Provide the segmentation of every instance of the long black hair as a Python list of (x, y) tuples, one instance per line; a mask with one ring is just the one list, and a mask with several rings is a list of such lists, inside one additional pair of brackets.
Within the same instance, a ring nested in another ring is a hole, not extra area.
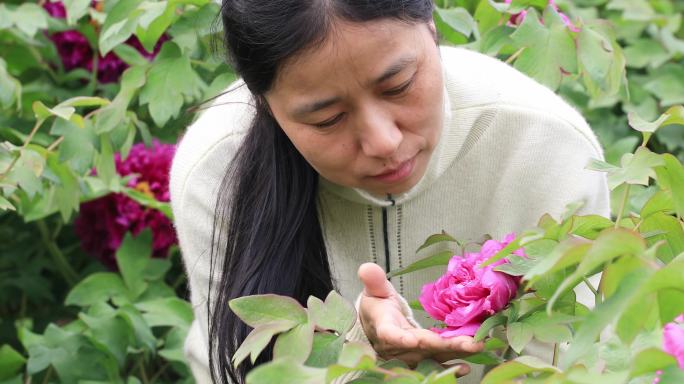
[[(393, 19), (410, 23), (432, 21), (433, 0), (224, 0), (221, 9), (225, 45), (229, 61), (250, 90), (256, 111), (251, 126), (224, 177), (219, 190), (212, 241), (209, 297), (207, 301), (209, 336), (209, 359), (213, 381), (219, 383), (243, 383), (251, 364), (244, 362), (237, 369), (231, 365), (231, 358), (251, 330), (229, 308), (228, 301), (241, 296), (269, 293), (291, 296), (304, 304), (310, 295), (323, 298), (334, 288), (317, 208), (318, 175), (295, 148), (271, 114), (264, 97), (286, 60), (308, 49), (314, 49), (325, 41), (335, 20), (361, 22), (383, 19)], [(256, 365), (272, 358), (270, 348), (257, 359)]]

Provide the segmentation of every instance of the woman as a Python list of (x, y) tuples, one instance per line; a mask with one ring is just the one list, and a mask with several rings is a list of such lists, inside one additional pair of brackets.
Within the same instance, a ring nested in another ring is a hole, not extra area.
[[(440, 271), (428, 271), (386, 280), (383, 272), (410, 264), (417, 258), (415, 251), (428, 235), (443, 229), (460, 239), (479, 239), (484, 233), (498, 237), (533, 226), (545, 212), (557, 217), (568, 203), (583, 200), (582, 213), (609, 214), (608, 192), (603, 174), (583, 170), (590, 158), (603, 158), (600, 145), (582, 117), (552, 92), (499, 61), (467, 50), (438, 46), (430, 0), (282, 0), (260, 1), (223, 1), (222, 14), (226, 46), (231, 62), (241, 78), (192, 125), (179, 146), (171, 174), (172, 203), (196, 316), (186, 343), (186, 353), (198, 382), (243, 382), (248, 367), (231, 368), (230, 359), (250, 330), (227, 308), (230, 298), (270, 292), (289, 295), (304, 303), (310, 294), (323, 298), (332, 288), (356, 303), (361, 318), (347, 338), (369, 341), (382, 357), (395, 357), (413, 363), (428, 356), (442, 362), (480, 351), (483, 345), (466, 336), (445, 340), (420, 326), (404, 300), (415, 300), (422, 284), (435, 279)], [(482, 371), (475, 368), (464, 382), (478, 382)]]

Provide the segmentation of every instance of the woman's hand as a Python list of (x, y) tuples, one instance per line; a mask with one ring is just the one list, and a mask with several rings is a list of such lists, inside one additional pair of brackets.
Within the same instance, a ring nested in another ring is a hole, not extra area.
[[(384, 271), (375, 263), (365, 263), (359, 267), (358, 274), (364, 288), (360, 301), (359, 314), (363, 328), (370, 342), (380, 357), (384, 359), (400, 359), (413, 368), (422, 360), (429, 358), (441, 363), (482, 351), (484, 346), (483, 342), (475, 342), (473, 338), (468, 336), (460, 336), (446, 339), (427, 329), (418, 328), (411, 324), (402, 311), (401, 299), (390, 282), (386, 278)], [(467, 364), (462, 364), (457, 374), (461, 376), (469, 373), (470, 369)]]

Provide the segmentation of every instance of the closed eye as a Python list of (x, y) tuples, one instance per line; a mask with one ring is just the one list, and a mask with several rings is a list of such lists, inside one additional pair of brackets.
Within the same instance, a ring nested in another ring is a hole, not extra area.
[(344, 114), (340, 113), (334, 117), (325, 121), (319, 123), (313, 124), (315, 126), (320, 128), (324, 128), (329, 127), (337, 123), (342, 118)]
[(414, 80), (415, 76), (410, 79), (410, 80), (396, 88), (383, 92), (383, 95), (390, 96), (396, 96), (401, 94), (405, 92), (412, 84)]

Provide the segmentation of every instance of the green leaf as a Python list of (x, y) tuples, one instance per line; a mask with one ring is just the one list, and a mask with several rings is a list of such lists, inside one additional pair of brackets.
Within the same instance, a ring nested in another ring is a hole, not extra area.
[(189, 57), (182, 55), (177, 45), (168, 42), (164, 44), (160, 54), (148, 73), (148, 80), (140, 94), (140, 104), (148, 105), (151, 116), (157, 126), (162, 127), (172, 118), (177, 118), (183, 103), (183, 95), (193, 96), (196, 92), (197, 76), (191, 66)]
[(508, 342), (513, 350), (517, 352), (517, 353), (521, 353), (523, 348), (532, 340), (533, 335), (533, 331), (532, 327), (528, 324), (521, 322), (516, 322), (508, 325), (506, 330), (506, 334)]
[(248, 373), (246, 379), (246, 384), (319, 384), (325, 382), (326, 370), (321, 368), (317, 368), (307, 367), (301, 364), (296, 363), (287, 359), (280, 359), (282, 360), (273, 361), (259, 366)]
[(577, 52), (580, 72), (585, 86), (590, 96), (594, 98), (616, 95), (619, 91), (625, 77), (626, 60), (621, 47), (616, 41), (610, 25), (604, 20), (594, 20), (583, 25), (579, 34), (577, 42), (578, 47)]
[(115, 298), (120, 299), (126, 299), (130, 294), (120, 276), (114, 273), (104, 272), (98, 272), (88, 276), (80, 282), (70, 291), (65, 300), (65, 305), (75, 305), (83, 307), (89, 306), (101, 302), (106, 302), (107, 300)]
[(122, 0), (117, 2), (109, 11), (106, 19), (99, 36), (99, 47), (100, 55), (103, 57), (116, 46), (125, 42), (133, 33), (137, 27), (144, 12), (139, 6), (142, 0)]
[(118, 315), (128, 322), (134, 333), (135, 348), (144, 348), (148, 351), (151, 352), (156, 350), (156, 339), (150, 327), (147, 323), (138, 309), (129, 304), (121, 305), (117, 310)]
[(375, 360), (375, 352), (372, 347), (368, 344), (359, 342), (349, 342), (345, 343), (339, 358), (338, 363), (341, 365), (349, 367), (358, 367), (359, 364), (361, 364), (364, 357), (369, 357), (373, 360)]
[(336, 331), (338, 334), (343, 335), (349, 331), (355, 323), (357, 315), (353, 305), (347, 301), (335, 291), (331, 291), (324, 302), (314, 296), (310, 296), (307, 302), (307, 308), (312, 319), (319, 328)]
[(671, 56), (658, 41), (648, 38), (641, 38), (632, 42), (625, 48), (624, 52), (627, 62), (627, 66), (633, 68), (644, 68), (646, 67), (655, 68), (659, 67), (670, 59)]
[(664, 191), (658, 191), (649, 199), (640, 212), (641, 219), (645, 219), (656, 213), (663, 212), (661, 213), (666, 213), (674, 211), (674, 207), (672, 198), (671, 194)]
[(475, 341), (480, 341), (484, 339), (484, 338), (488, 336), (490, 330), (496, 326), (505, 324), (507, 319), (503, 314), (499, 313), (495, 315), (488, 318), (483, 322), (474, 336)]
[(465, 8), (449, 8), (448, 9), (436, 8), (436, 12), (444, 23), (446, 23), (449, 27), (466, 37), (470, 37), (472, 33), (475, 34), (476, 38), (479, 39), (478, 25), (470, 14)]
[(88, 9), (91, 4), (91, 0), (63, 0), (63, 4), (65, 8), (66, 12), (67, 25), (75, 25), (78, 20), (82, 17), (86, 15)]
[(274, 359), (287, 358), (297, 363), (304, 363), (308, 358), (311, 352), (314, 334), (314, 330), (315, 324), (311, 321), (304, 324), (300, 324), (278, 336), (275, 343), (273, 353)]
[(662, 369), (676, 364), (675, 358), (660, 349), (654, 348), (649, 348), (639, 352), (633, 359), (633, 364), (631, 367), (630, 376), (631, 378), (636, 377)]
[(17, 210), (15, 208), (7, 199), (0, 195), (0, 211), (5, 210), (13, 211)]
[(629, 274), (623, 279), (620, 290), (616, 291), (614, 295), (598, 305), (586, 317), (569, 348), (565, 354), (561, 356), (561, 367), (569, 367), (583, 355), (587, 352), (600, 334), (615, 318), (620, 316), (627, 306), (632, 297), (639, 291), (641, 285), (648, 277), (646, 271), (638, 270)]
[(660, 241), (666, 242), (656, 250), (656, 255), (662, 262), (668, 262), (684, 251), (684, 230), (679, 220), (674, 217), (661, 212), (657, 212), (646, 217), (642, 222), (639, 230), (644, 233), (660, 230), (666, 232), (663, 234), (659, 234), (649, 238), (646, 243), (650, 246), (652, 246)]
[(144, 11), (140, 19), (140, 27), (136, 30), (136, 34), (143, 46), (148, 52), (152, 52), (157, 42), (162, 35), (177, 17), (176, 12), (178, 1), (161, 1), (157, 2), (146, 1), (138, 7)]
[(494, 353), (490, 352), (482, 352), (476, 354), (470, 355), (463, 358), (466, 361), (474, 364), (489, 365), (499, 365), (505, 361)]
[(588, 215), (586, 216), (575, 216), (573, 219), (573, 225), (571, 231), (571, 233), (588, 239), (595, 240), (604, 229), (609, 228), (614, 225), (612, 221), (600, 215)]
[(126, 233), (120, 247), (116, 253), (116, 261), (124, 281), (128, 288), (135, 297), (140, 296), (147, 286), (143, 276), (151, 255), (152, 249), (152, 233), (150, 229), (145, 229), (134, 238), (130, 232)]
[(138, 67), (146, 66), (149, 62), (137, 49), (130, 45), (126, 44), (120, 44), (113, 48), (114, 53), (126, 63), (131, 66), (140, 66)]
[(662, 106), (669, 106), (679, 104), (684, 104), (684, 67), (675, 63), (667, 63), (653, 72), (649, 77), (649, 81), (643, 87), (659, 99)]
[(121, 192), (143, 206), (155, 209), (161, 212), (168, 218), (173, 221), (173, 213), (169, 202), (162, 202), (153, 197), (135, 189), (127, 187), (122, 187)]
[(424, 269), (437, 266), (443, 266), (448, 265), (449, 260), (454, 256), (453, 251), (444, 251), (428, 256), (417, 261), (403, 268), (388, 272), (387, 277), (389, 278)]
[(437, 244), (443, 242), (454, 242), (458, 243), (458, 241), (450, 235), (443, 231), (441, 233), (432, 235), (428, 237), (424, 243), (416, 250), (416, 254), (417, 253), (426, 248), (432, 245)]
[(188, 329), (194, 317), (190, 303), (177, 297), (169, 297), (137, 303), (134, 306), (143, 312), (143, 317), (148, 324), (152, 327), (161, 326), (169, 326), (180, 327), (184, 329)]
[(270, 323), (253, 329), (248, 335), (235, 353), (232, 358), (232, 363), (234, 367), (238, 367), (249, 355), (253, 364), (259, 355), (276, 334), (292, 329), (291, 324), (287, 323)]
[(563, 73), (577, 73), (577, 58), (574, 43), (570, 33), (558, 14), (552, 7), (547, 7), (544, 16), (544, 24), (539, 19), (537, 13), (533, 9), (529, 10), (523, 22), (511, 36), (517, 48), (525, 48), (514, 64), (515, 68), (527, 74), (553, 90), (557, 89), (560, 84)]
[(644, 147), (640, 147), (634, 154), (626, 153), (621, 160), (621, 168), (608, 173), (608, 184), (611, 191), (623, 183), (632, 184), (649, 185), (649, 178), (655, 178), (656, 174), (653, 168), (664, 165), (664, 161), (661, 155), (656, 154)]
[(484, 267), (492, 264), (506, 257), (516, 250), (520, 248), (521, 238), (516, 238), (507, 245), (493, 256), (484, 262), (480, 264), (480, 267)]
[(102, 350), (112, 354), (116, 359), (120, 367), (124, 367), (127, 353), (127, 349), (132, 340), (133, 331), (128, 322), (124, 319), (118, 316), (114, 312), (108, 315), (93, 316), (83, 313), (79, 313), (79, 318), (86, 323), (92, 334), (91, 341)]
[(306, 323), (308, 319), (306, 312), (297, 301), (290, 297), (282, 296), (271, 294), (259, 295), (247, 296), (234, 299), (229, 302), (230, 308), (240, 319), (253, 328), (273, 322), (286, 322), (293, 326)]
[(305, 363), (306, 366), (324, 368), (337, 362), (343, 346), (345, 339), (344, 335), (339, 336), (325, 332), (316, 332), (314, 335), (311, 353)]
[(0, 349), (0, 380), (4, 380), (8, 379), (17, 374), (26, 361), (26, 359), (9, 345), (5, 343)]
[(497, 384), (506, 382), (510, 382), (515, 378), (524, 375), (536, 372), (547, 372), (551, 373), (560, 372), (557, 368), (533, 356), (522, 356), (500, 365), (492, 370), (482, 379), (481, 384)]
[(680, 218), (684, 218), (684, 168), (677, 158), (670, 154), (664, 154), (663, 159), (665, 163), (665, 167), (669, 180), (669, 185), (671, 189), (674, 207), (677, 214)]
[(48, 28), (48, 15), (41, 7), (34, 3), (30, 3), (24, 2), (12, 12), (11, 17), (14, 25), (21, 31), (30, 37), (34, 36), (38, 30), (43, 30)]
[(570, 289), (574, 287), (585, 277), (590, 276), (591, 272), (605, 263), (623, 255), (629, 255), (633, 256), (640, 255), (646, 250), (646, 243), (640, 236), (629, 230), (620, 228), (604, 230), (591, 246), (575, 271), (563, 281), (549, 301), (547, 307), (547, 312), (550, 312), (555, 302), (559, 297)]

